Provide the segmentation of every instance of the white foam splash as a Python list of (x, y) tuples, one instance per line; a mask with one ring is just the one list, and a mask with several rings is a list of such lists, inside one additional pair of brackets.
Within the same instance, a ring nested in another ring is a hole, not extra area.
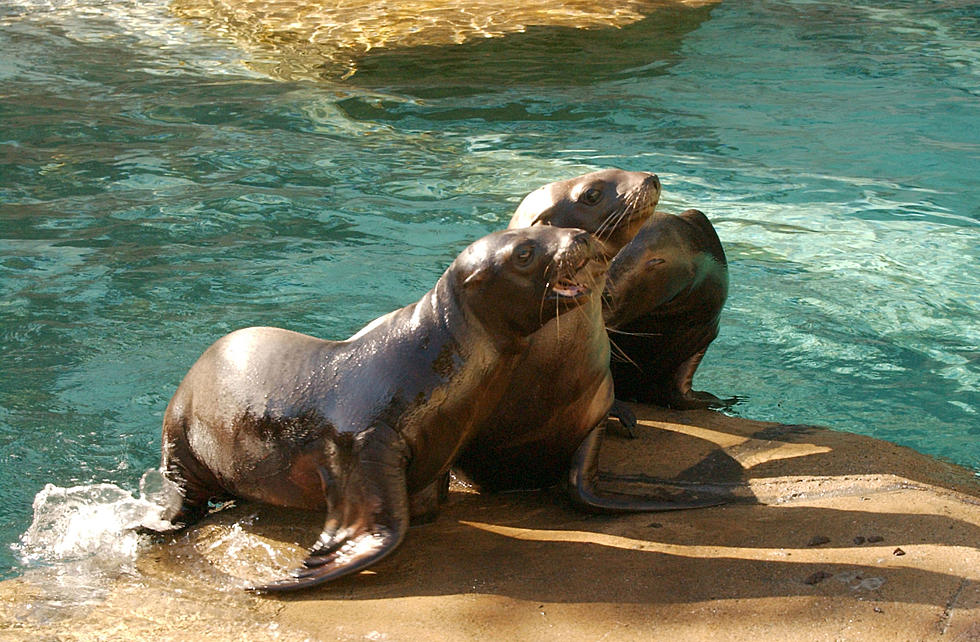
[(24, 563), (72, 561), (97, 558), (100, 567), (126, 567), (136, 558), (140, 540), (139, 527), (160, 531), (175, 528), (167, 519), (174, 516), (180, 500), (179, 490), (157, 470), (148, 470), (140, 480), (140, 497), (135, 497), (129, 492), (115, 485), (106, 483), (75, 486), (66, 488), (48, 484), (36, 495), (33, 504), (33, 522), (15, 547)]

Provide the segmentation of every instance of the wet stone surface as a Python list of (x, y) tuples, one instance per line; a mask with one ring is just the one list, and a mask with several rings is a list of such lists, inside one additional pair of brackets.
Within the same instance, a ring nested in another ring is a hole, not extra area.
[[(574, 511), (556, 490), (481, 496), (456, 485), (436, 521), (413, 528), (396, 552), (367, 571), (308, 592), (278, 597), (260, 597), (242, 590), (247, 584), (276, 577), (299, 562), (322, 526), (321, 515), (254, 505), (231, 506), (177, 535), (141, 541), (139, 553), (130, 563), (113, 569), (108, 559), (41, 568), (0, 584), (0, 639), (97, 639), (148, 638), (271, 639), (486, 639), (490, 637), (541, 640), (704, 638), (815, 640), (973, 639), (980, 614), (980, 491), (969, 472), (880, 441), (821, 429), (792, 434), (793, 450), (783, 442), (751, 443), (762, 429), (776, 435), (779, 427), (707, 412), (671, 412), (638, 406), (638, 439), (606, 439), (599, 467), (620, 479), (642, 474), (661, 478), (690, 469), (713, 448), (739, 462), (740, 453), (753, 453), (739, 480), (716, 488), (734, 497), (729, 504), (698, 510), (619, 516), (585, 515)], [(829, 541), (808, 546), (815, 534)], [(642, 481), (618, 484), (636, 490)]]

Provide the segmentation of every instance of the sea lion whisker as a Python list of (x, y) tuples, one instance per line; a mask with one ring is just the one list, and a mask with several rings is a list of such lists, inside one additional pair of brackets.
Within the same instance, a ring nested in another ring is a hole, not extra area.
[(548, 299), (548, 294), (553, 286), (550, 280), (545, 282), (545, 287), (541, 294), (538, 310), (539, 322), (544, 323), (545, 306)]
[(596, 289), (596, 286), (598, 282), (597, 276), (591, 271), (587, 271), (586, 276), (586, 283), (590, 290)]
[(622, 208), (618, 210), (612, 215), (613, 219), (608, 226), (608, 237), (610, 237), (619, 229), (623, 222), (629, 218), (631, 214), (631, 205), (625, 203)]
[(601, 239), (604, 232), (609, 222), (614, 216), (614, 212), (610, 212), (601, 220), (593, 233), (597, 239)]
[(586, 284), (590, 292), (598, 290), (599, 294), (600, 302), (603, 300), (604, 290), (600, 286), (600, 275), (589, 269), (586, 276)]
[(613, 293), (608, 289), (608, 279), (607, 277), (606, 289), (605, 287), (600, 295), (604, 310), (605, 309), (610, 310), (614, 309), (614, 305), (615, 297)]
[(617, 209), (612, 211), (606, 220), (607, 225), (610, 229), (610, 234), (617, 229), (624, 219), (630, 216), (636, 205), (639, 199), (638, 195), (635, 191), (627, 194), (623, 197), (620, 205)]
[(558, 341), (561, 335), (561, 316), (557, 313), (560, 306), (558, 298), (556, 296), (555, 300), (556, 316), (555, 315), (556, 330), (555, 334), (556, 342), (556, 346), (558, 343)]
[(630, 332), (619, 329), (606, 326), (607, 332), (630, 336), (644, 337), (648, 337), (663, 336), (663, 333), (652, 333), (634, 332)]
[[(430, 491), (458, 453), (506, 398), (521, 360), (515, 355), (536, 345), (528, 339), (546, 327), (552, 310), (537, 301), (544, 282), (557, 282), (560, 299), (553, 312), (557, 318), (589, 301), (586, 297), (570, 296), (547, 270), (585, 235), (582, 231), (546, 226), (490, 234), (466, 247), (421, 300), (379, 318), (345, 341), (329, 341), (274, 327), (248, 327), (221, 337), (191, 366), (164, 412), (160, 468), (181, 493), (178, 514), (195, 519), (204, 516), (210, 499), (229, 497), (228, 487), (237, 489), (232, 497), (312, 510), (327, 508), (326, 520), (303, 565), (282, 579), (249, 589), (260, 592), (280, 592), (308, 588), (368, 568), (400, 545), (414, 511), (434, 509)], [(430, 411), (410, 412), (385, 392), (397, 388), (410, 398), (426, 400)], [(264, 405), (284, 409), (281, 415), (254, 417), (247, 409)], [(430, 475), (416, 480), (420, 490), (409, 490), (409, 462)], [(322, 442), (323, 459), (313, 458), (305, 443)], [(461, 344), (457, 358), (446, 358), (446, 351), (430, 347)], [(526, 261), (522, 248), (541, 247), (537, 260)], [(357, 374), (362, 363), (374, 375), (369, 383)], [(243, 442), (261, 444), (261, 448), (235, 450)], [(440, 385), (440, 401), (433, 400), (433, 385)], [(268, 483), (273, 474), (292, 483)], [(439, 372), (439, 384), (423, 373)], [(201, 433), (200, 447), (189, 434)]]
[(610, 212), (597, 229), (595, 235), (598, 239), (604, 241), (614, 233), (628, 211), (628, 206), (624, 204), (618, 208)]
[(538, 311), (539, 317), (539, 321), (544, 322), (545, 314), (545, 306), (549, 298), (549, 294), (556, 285), (555, 281), (558, 274), (558, 269), (559, 257), (553, 255), (544, 269), (544, 273), (546, 277), (545, 282), (545, 286), (541, 294), (541, 298)]
[(619, 210), (618, 206), (616, 209), (610, 210), (600, 222), (593, 233), (598, 239), (603, 234), (609, 225), (611, 221)]
[(628, 362), (640, 370), (640, 366), (632, 359), (628, 355), (624, 350), (613, 341), (610, 336), (609, 340), (611, 356), (622, 362)]

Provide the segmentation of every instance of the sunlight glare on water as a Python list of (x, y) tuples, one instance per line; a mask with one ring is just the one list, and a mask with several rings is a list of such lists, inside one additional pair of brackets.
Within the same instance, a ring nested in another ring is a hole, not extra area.
[[(200, 21), (182, 21), (160, 0), (17, 0), (0, 5), (0, 337), (4, 358), (0, 386), (0, 574), (14, 575), (39, 557), (11, 549), (32, 526), (32, 501), (42, 493), (77, 488), (86, 511), (119, 503), (98, 493), (109, 486), (133, 499), (141, 472), (159, 465), (160, 417), (180, 378), (209, 343), (237, 327), (271, 324), (327, 338), (346, 338), (377, 316), (419, 298), (467, 243), (505, 225), (521, 196), (541, 184), (607, 166), (656, 172), (663, 182), (663, 210), (703, 209), (716, 225), (729, 257), (732, 287), (720, 334), (697, 374), (697, 388), (748, 398), (733, 411), (753, 419), (826, 425), (890, 440), (980, 471), (980, 173), (980, 13), (972, 3), (750, 1), (660, 10), (612, 29), (539, 25), (501, 37), (470, 39), (460, 45), (424, 45), (362, 51), (348, 80), (277, 50), (225, 39)], [(284, 80), (298, 67), (317, 80)]]

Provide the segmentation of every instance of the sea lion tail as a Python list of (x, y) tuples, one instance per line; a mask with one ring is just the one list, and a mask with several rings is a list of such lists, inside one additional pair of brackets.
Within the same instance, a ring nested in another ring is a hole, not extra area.
[(318, 541), (301, 566), (282, 579), (248, 589), (259, 592), (285, 592), (309, 588), (363, 570), (391, 553), (402, 541), (409, 525), (409, 505), (406, 477), (409, 449), (398, 433), (387, 426), (377, 426), (359, 434), (355, 446), (355, 458), (346, 480), (335, 480), (326, 468), (320, 467), (321, 481), (330, 506), (326, 523)]

